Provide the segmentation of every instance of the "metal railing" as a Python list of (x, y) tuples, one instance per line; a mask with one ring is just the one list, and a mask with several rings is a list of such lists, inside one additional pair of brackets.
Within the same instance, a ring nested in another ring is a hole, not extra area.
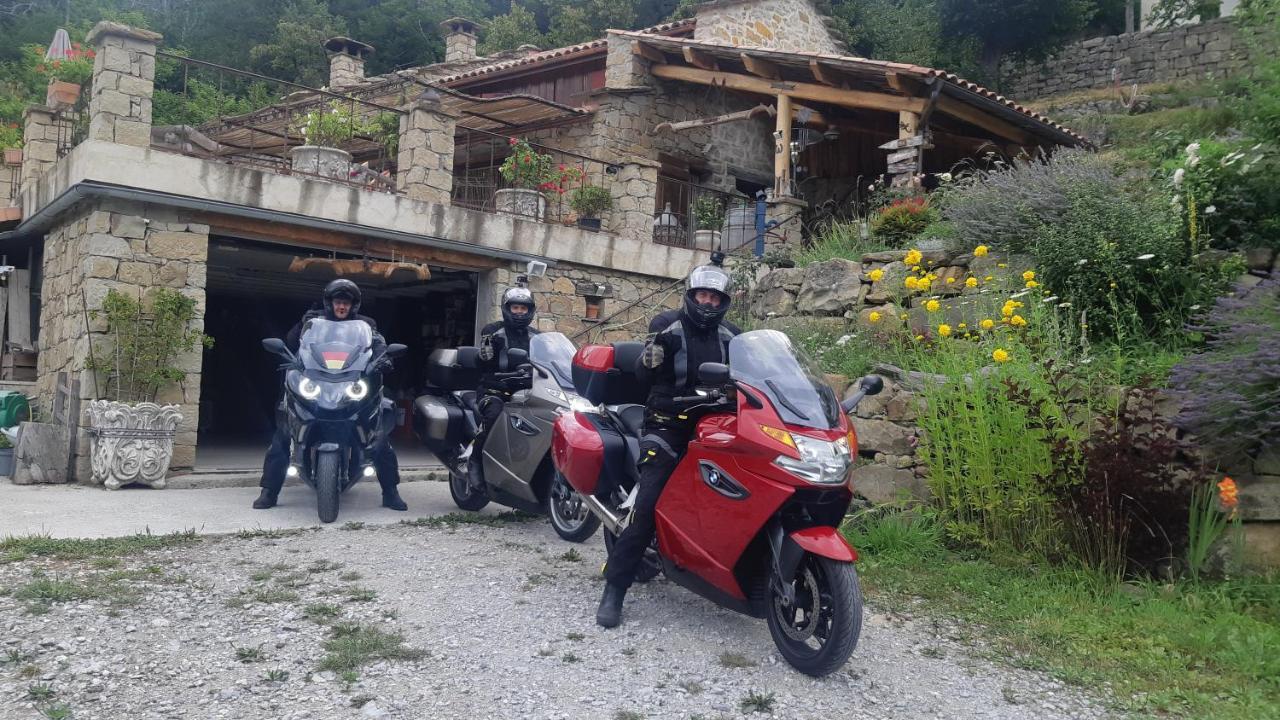
[(18, 162), (13, 164), (6, 163), (0, 166), (0, 207), (11, 207), (17, 205), (20, 194), (22, 163)]
[[(365, 189), (395, 192), (395, 165), (401, 115), (405, 112), (397, 107), (162, 51), (157, 53), (158, 63), (153, 119), (153, 145), (160, 149), (281, 174), (309, 177)], [(352, 157), (308, 167), (292, 160), (292, 150), (307, 143), (303, 129), (310, 114), (338, 111), (342, 116), (349, 138), (334, 144)]]
[(53, 126), (56, 133), (57, 155), (59, 159), (66, 156), (73, 149), (87, 138), (89, 121), (88, 105), (92, 87), (86, 87), (80, 92), (75, 103), (69, 107), (61, 107), (55, 110), (53, 117)]
[(654, 243), (704, 251), (719, 250), (730, 251), (754, 241), (756, 235), (755, 200), (740, 194), (735, 194), (676, 178), (660, 175), (655, 207), (656, 212), (653, 235)]
[(548, 223), (571, 224), (580, 218), (571, 205), (576, 190), (589, 186), (608, 187), (620, 168), (583, 155), (540, 144), (528, 142), (534, 152), (549, 157), (552, 177), (539, 191), (546, 202), (541, 213), (520, 212), (503, 205), (506, 201), (499, 191), (515, 189), (502, 175), (501, 168), (511, 153), (512, 136), (459, 126), (455, 135), (454, 168), (452, 199), (454, 205), (489, 212), (507, 212)]

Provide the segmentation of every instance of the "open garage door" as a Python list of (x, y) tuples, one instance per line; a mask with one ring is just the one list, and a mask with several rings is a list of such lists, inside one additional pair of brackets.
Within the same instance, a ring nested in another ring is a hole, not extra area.
[[(204, 355), (196, 467), (203, 470), (259, 468), (275, 422), (274, 413), (283, 388), (278, 359), (261, 348), (262, 338), (283, 337), (310, 307), (318, 305), (323, 286), (336, 277), (346, 277), (358, 283), (364, 296), (360, 313), (373, 318), (388, 343), (403, 343), (410, 349), (387, 380), (389, 396), (404, 410), (425, 386), (426, 359), (433, 349), (471, 343), (475, 333), (477, 273), (429, 266), (430, 278), (425, 280), (411, 269), (379, 265), (366, 272), (355, 256), (237, 239), (210, 239), (205, 330), (215, 343)], [(403, 466), (410, 467), (428, 462), (431, 457), (415, 445), (405, 421), (393, 441)]]

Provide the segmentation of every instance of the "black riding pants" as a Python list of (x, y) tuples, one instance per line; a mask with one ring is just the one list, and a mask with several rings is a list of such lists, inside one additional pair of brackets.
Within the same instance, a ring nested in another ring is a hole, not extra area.
[[(260, 486), (274, 495), (278, 495), (284, 483), (290, 458), (290, 440), (288, 432), (284, 425), (279, 423), (265, 458)], [(395, 488), (399, 483), (398, 459), (388, 439), (374, 448), (372, 462), (380, 485), (384, 493)]]
[(639, 487), (633, 507), (631, 521), (614, 545), (607, 562), (605, 574), (608, 583), (625, 588), (632, 584), (637, 569), (656, 532), (655, 509), (667, 481), (683, 455), (691, 436), (690, 431), (661, 426), (646, 425), (640, 442)]
[(470, 458), (476, 461), (480, 459), (484, 444), (493, 427), (501, 415), (505, 407), (505, 400), (495, 395), (485, 395), (478, 400), (478, 411), (481, 427), (473, 442), (473, 448)]

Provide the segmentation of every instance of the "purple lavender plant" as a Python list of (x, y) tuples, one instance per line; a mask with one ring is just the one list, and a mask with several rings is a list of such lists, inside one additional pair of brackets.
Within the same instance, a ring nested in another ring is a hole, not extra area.
[(1225, 459), (1280, 443), (1280, 274), (1273, 272), (1261, 283), (1249, 289), (1240, 284), (1233, 295), (1219, 298), (1203, 323), (1190, 329), (1206, 334), (1207, 349), (1181, 362), (1171, 373), (1171, 386), (1183, 395), (1183, 407), (1176, 421), (1179, 427), (1194, 434), (1212, 457)]

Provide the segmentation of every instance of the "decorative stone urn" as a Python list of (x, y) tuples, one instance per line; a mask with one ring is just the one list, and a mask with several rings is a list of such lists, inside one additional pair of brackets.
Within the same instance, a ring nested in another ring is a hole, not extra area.
[(174, 439), (182, 415), (177, 405), (160, 405), (153, 403), (130, 404), (105, 400), (94, 400), (89, 403), (85, 411), (89, 418), (92, 441), (91, 466), (93, 481), (114, 490), (131, 483), (139, 483), (163, 489), (166, 485), (166, 475), (172, 458)]
[(305, 145), (293, 148), (290, 152), (291, 166), (293, 170), (311, 175), (343, 181), (350, 180), (351, 162), (351, 155), (342, 149), (319, 146)]
[(702, 229), (695, 231), (695, 248), (700, 249), (718, 249), (720, 244), (722, 233), (717, 230)]
[(541, 191), (521, 188), (499, 189), (495, 194), (496, 209), (500, 212), (542, 221), (545, 217), (547, 202)]

